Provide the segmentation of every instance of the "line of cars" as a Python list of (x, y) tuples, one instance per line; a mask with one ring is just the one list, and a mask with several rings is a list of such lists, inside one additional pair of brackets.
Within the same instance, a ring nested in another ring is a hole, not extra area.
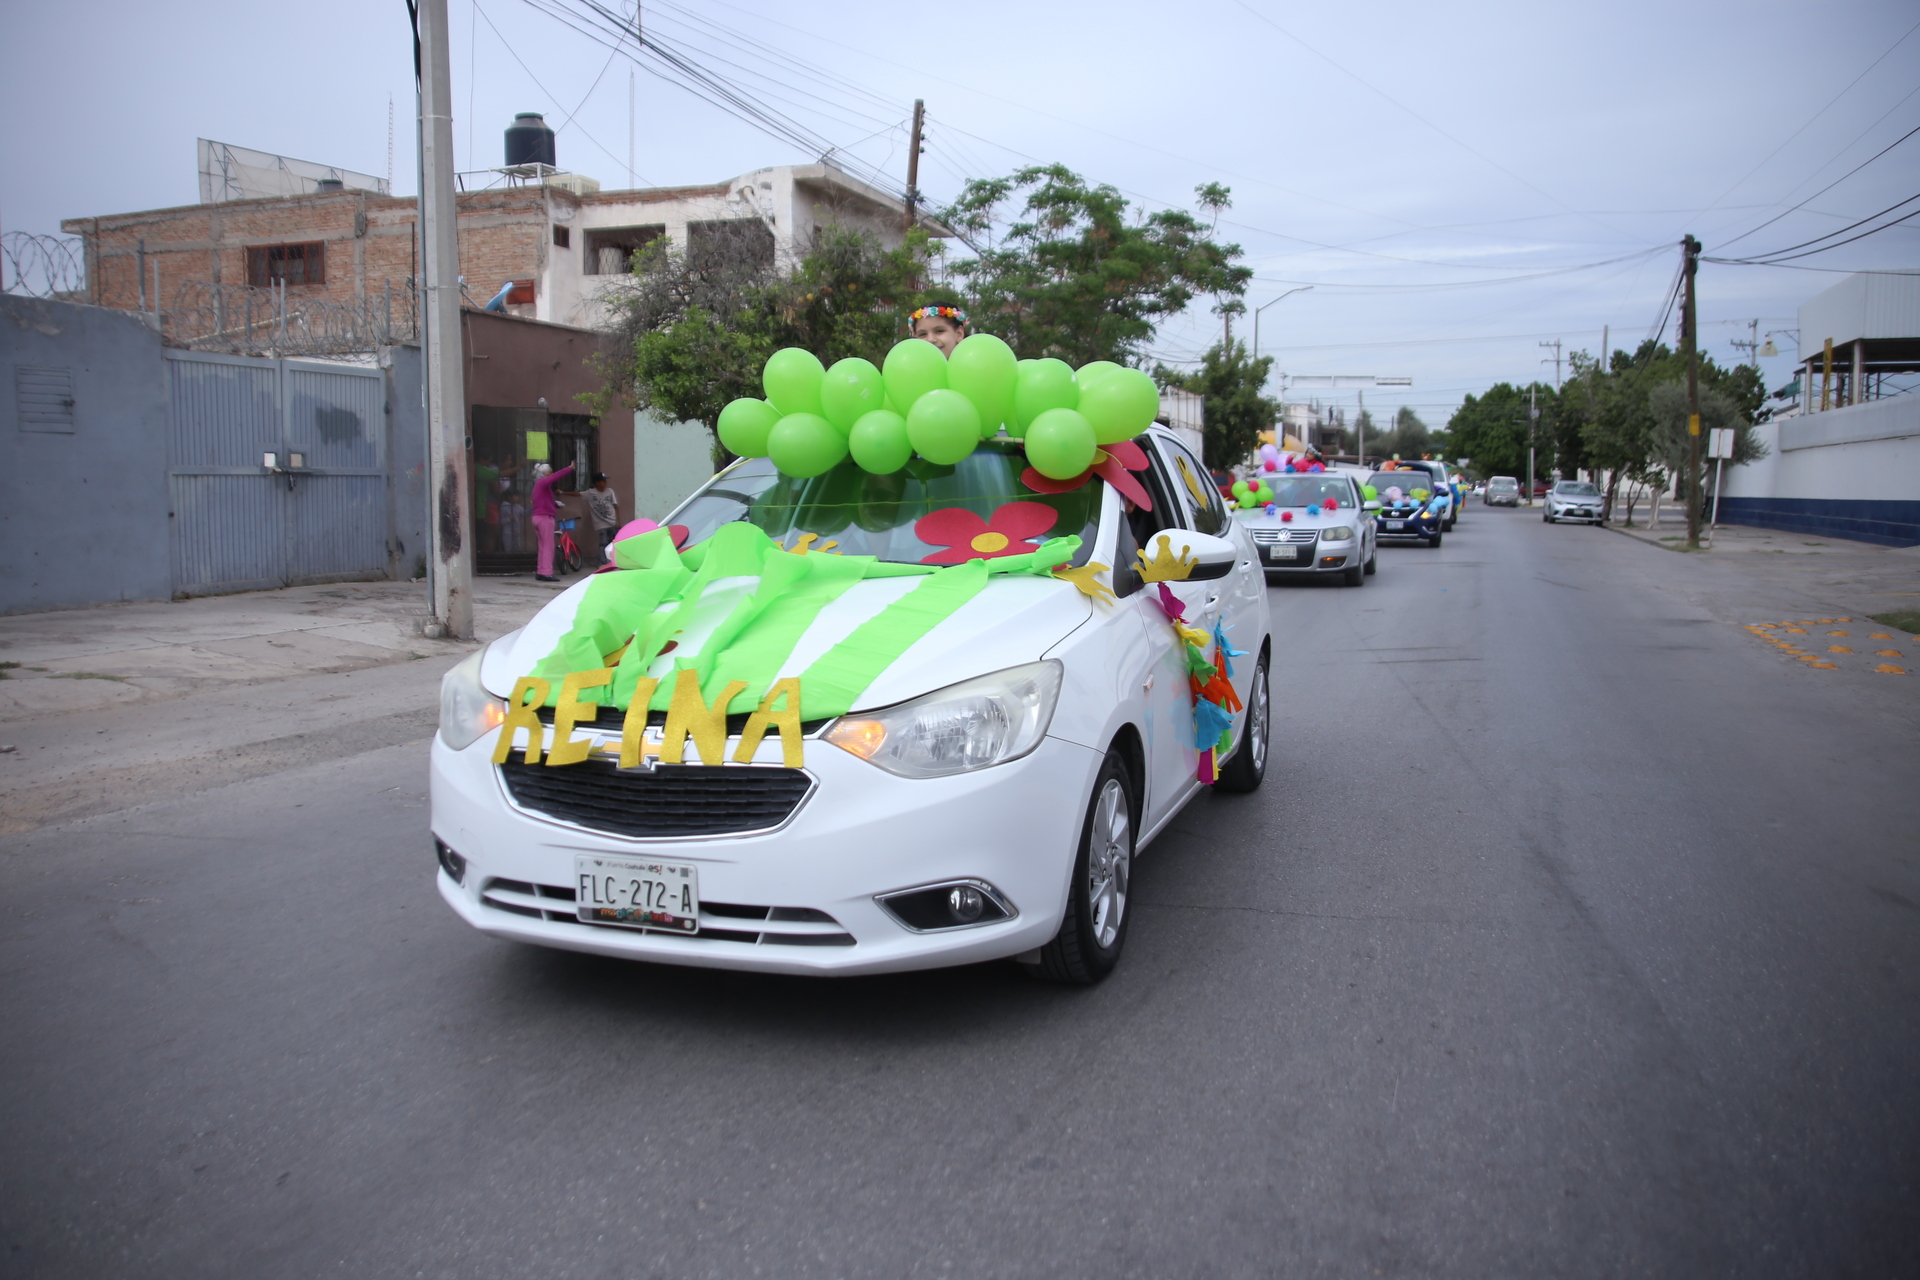
[[(1599, 525), (1606, 520), (1605, 494), (1591, 481), (1562, 479), (1543, 491), (1536, 486), (1536, 495), (1543, 498), (1543, 521), (1547, 523), (1578, 522)], [(1483, 505), (1518, 507), (1523, 488), (1514, 477), (1496, 476), (1488, 480), (1483, 491)]]
[(1436, 548), (1461, 517), (1464, 492), (1439, 461), (1398, 461), (1390, 471), (1338, 465), (1321, 472), (1263, 475), (1276, 500), (1261, 507), (1236, 509), (1234, 518), (1247, 528), (1260, 552), (1261, 565), (1271, 578), (1335, 576), (1346, 586), (1360, 587), (1377, 569), (1377, 553), (1380, 543), (1416, 543)]

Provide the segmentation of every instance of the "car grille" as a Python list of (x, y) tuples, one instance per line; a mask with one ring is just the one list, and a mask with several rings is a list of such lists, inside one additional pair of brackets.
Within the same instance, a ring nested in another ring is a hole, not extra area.
[(1313, 529), (1284, 529), (1260, 528), (1250, 530), (1254, 541), (1258, 544), (1268, 545), (1285, 543), (1290, 544), (1302, 544), (1315, 542), (1318, 532)]
[(608, 762), (592, 761), (559, 767), (528, 765), (517, 751), (498, 769), (514, 804), (524, 810), (593, 830), (626, 836), (652, 838), (706, 836), (760, 831), (779, 826), (795, 812), (813, 788), (812, 778), (802, 770), (760, 766), (658, 765), (650, 770), (623, 770)]
[[(778, 907), (701, 902), (698, 932), (690, 935), (676, 931), (659, 931), (674, 937), (696, 942), (728, 941), (764, 945), (805, 946), (854, 946), (856, 941), (830, 914), (810, 908)], [(487, 882), (480, 899), (486, 907), (529, 918), (578, 926), (584, 929), (615, 929), (629, 933), (636, 931), (619, 926), (593, 924), (577, 919), (573, 888), (493, 878)]]

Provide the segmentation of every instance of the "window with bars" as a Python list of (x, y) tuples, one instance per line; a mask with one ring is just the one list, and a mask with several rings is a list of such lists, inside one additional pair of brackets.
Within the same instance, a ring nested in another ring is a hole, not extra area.
[(325, 242), (304, 242), (252, 247), (247, 250), (249, 284), (254, 287), (265, 287), (280, 283), (292, 286), (325, 284)]

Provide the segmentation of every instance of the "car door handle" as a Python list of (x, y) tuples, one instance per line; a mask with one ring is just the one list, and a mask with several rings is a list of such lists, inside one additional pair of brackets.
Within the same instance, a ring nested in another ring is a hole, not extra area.
[(1142, 688), (1143, 692), (1150, 692), (1154, 685), (1155, 681), (1155, 677), (1151, 675), (1142, 683)]

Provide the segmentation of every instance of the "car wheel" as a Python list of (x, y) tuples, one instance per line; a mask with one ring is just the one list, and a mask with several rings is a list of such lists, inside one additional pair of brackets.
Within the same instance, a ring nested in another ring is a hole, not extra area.
[(1127, 934), (1131, 863), (1134, 847), (1132, 783), (1124, 761), (1117, 752), (1109, 752), (1095, 783), (1074, 864), (1065, 915), (1058, 934), (1040, 949), (1039, 964), (1029, 967), (1036, 975), (1052, 981), (1076, 985), (1090, 985), (1104, 979), (1117, 965)]
[(1365, 564), (1364, 571), (1365, 575), (1374, 575), (1377, 571), (1377, 545), (1370, 554), (1368, 559)]
[(1250, 688), (1247, 724), (1240, 746), (1223, 766), (1215, 785), (1218, 790), (1236, 793), (1251, 792), (1259, 787), (1264, 777), (1270, 734), (1270, 706), (1267, 659), (1264, 653), (1258, 661)]
[(1442, 544), (1443, 536), (1443, 532), (1436, 532), (1428, 538), (1427, 545), (1431, 548), (1439, 548)]
[(1358, 587), (1363, 585), (1365, 571), (1362, 565), (1354, 565), (1342, 571), (1341, 580), (1343, 585), (1349, 587)]

